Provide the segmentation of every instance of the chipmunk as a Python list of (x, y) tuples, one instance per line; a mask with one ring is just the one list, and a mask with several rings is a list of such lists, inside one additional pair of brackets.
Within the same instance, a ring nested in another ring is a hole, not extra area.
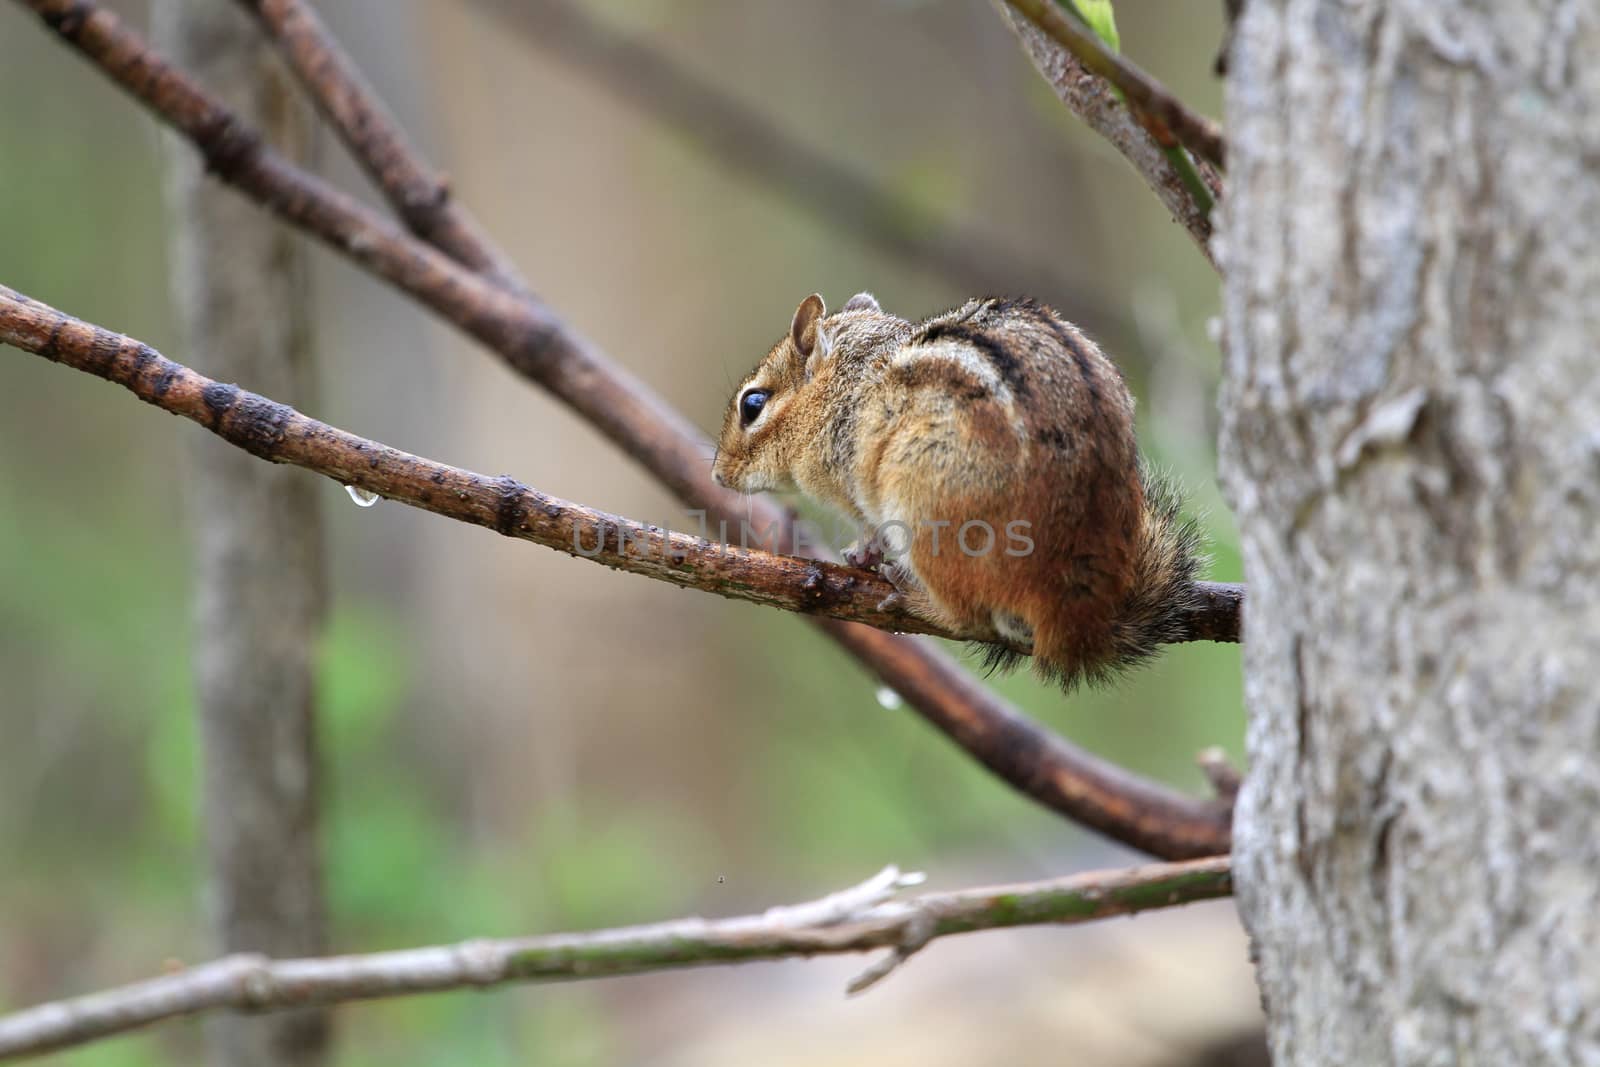
[[(1178, 494), (1142, 464), (1135, 444), (1132, 398), (1116, 366), (1080, 330), (1048, 307), (1027, 299), (976, 299), (917, 324), (885, 312), (870, 293), (860, 293), (831, 316), (816, 293), (801, 303), (785, 336), (740, 385), (727, 410), (712, 471), (719, 484), (745, 492), (796, 490), (861, 522), (869, 537), (845, 554), (853, 565), (881, 565), (911, 613), (952, 631), (1032, 644), (1036, 671), (1069, 690), (1082, 680), (1099, 681), (1152, 655), (1175, 636), (1195, 597), (1199, 539), (1194, 522), (1180, 519)], [(1009, 666), (1019, 657), (1005, 645), (987, 645), (989, 666)], [(901, 558), (884, 560), (890, 531), (902, 534)]]

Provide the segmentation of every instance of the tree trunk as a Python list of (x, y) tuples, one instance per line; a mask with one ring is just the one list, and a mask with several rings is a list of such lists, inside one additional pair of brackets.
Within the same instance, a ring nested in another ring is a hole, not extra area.
[(1600, 360), (1600, 16), (1592, 2), (1249, 0), (1234, 40), (1228, 84), (1229, 174), (1223, 253), (1228, 351), (1222, 444), (1225, 485), (1238, 516), (1250, 593), (1245, 642), (1251, 768), (1236, 817), (1239, 905), (1255, 943), (1277, 1064), (1600, 1064), (1600, 710)]
[[(314, 650), (324, 611), (323, 552), (317, 481), (297, 469), (266, 464), (205, 434), (193, 437), (190, 486), (195, 548), (195, 666), (200, 717), (210, 905), (218, 949), (297, 957), (326, 951), (324, 904), (317, 838), (317, 799), (313, 725)], [(174, 295), (190, 363), (219, 380), (237, 383), (299, 407), (315, 407), (308, 335), (310, 293), (302, 243), (244, 199), (206, 181), (187, 146), (175, 144), (169, 154), (169, 202), (174, 234)], [(153, 13), (162, 47), (281, 150), (306, 157), (312, 119), (258, 29), (232, 3), (159, 0)], [(264, 1017), (225, 1016), (214, 1024), (212, 1062), (238, 1067), (321, 1064), (327, 1058), (327, 1014), (311, 1011)]]

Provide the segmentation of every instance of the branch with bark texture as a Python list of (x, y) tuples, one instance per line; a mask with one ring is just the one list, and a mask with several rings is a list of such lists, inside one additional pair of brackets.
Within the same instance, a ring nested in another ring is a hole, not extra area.
[(475, 220), (452, 198), (447, 180), (423, 167), (405, 134), (309, 5), (295, 0), (239, 0), (242, 6), (257, 16), (298, 78), (316, 91), (309, 94), (371, 180), (380, 187), (411, 233), (510, 291), (527, 295), (526, 284), (510, 259), (490, 243)]
[[(270, 151), (253, 131), (148, 47), (114, 15), (88, 0), (17, 0), (193, 144), (215, 176), (409, 295), (494, 351), (514, 370), (553, 393), (686, 502), (734, 523), (747, 516), (759, 527), (785, 523), (784, 513), (769, 500), (741, 498), (711, 482), (703, 438), (689, 423), (536, 300), (519, 296), (402, 232), (376, 213)], [(822, 617), (816, 624), (906, 699), (906, 704), (1010, 785), (1044, 805), (1117, 840), (1169, 860), (1219, 854), (1229, 849), (1231, 830), (1227, 807), (1181, 794), (1111, 765), (1045, 731), (971, 680), (950, 658), (925, 643)], [(406, 155), (385, 169), (385, 193), (394, 198), (400, 175), (427, 172), (418, 160)], [(377, 106), (355, 87), (343, 85), (366, 114)]]
[(257, 1012), (440, 991), (632, 974), (700, 966), (889, 949), (889, 954), (850, 984), (852, 993), (868, 987), (932, 940), (957, 934), (1019, 926), (1072, 924), (1228, 896), (1233, 891), (1229, 860), (1220, 858), (1082, 874), (1046, 881), (922, 895), (905, 901), (890, 900), (896, 890), (914, 882), (891, 867), (863, 884), (806, 904), (772, 908), (762, 914), (716, 920), (694, 918), (586, 933), (465, 942), (456, 945), (327, 958), (275, 960), (245, 953), (93, 995), (37, 1006), (0, 1019), (0, 1060), (32, 1055), (83, 1044), (165, 1020), (225, 1009)]
[[(505, 476), (486, 476), (416, 456), (328, 425), (274, 400), (207, 377), (169, 359), (140, 341), (76, 319), (0, 284), (0, 341), (118, 384), (153, 406), (195, 421), (232, 444), (264, 460), (297, 466), (388, 499), (670, 584), (806, 614), (817, 614), (893, 631), (922, 633), (962, 640), (979, 640), (981, 636), (946, 632), (901, 610), (878, 607), (894, 587), (876, 573), (827, 561), (754, 550), (636, 522), (550, 496)], [(1195, 614), (1191, 639), (1214, 639), (1219, 629), (1238, 630), (1236, 587), (1210, 582), (1212, 611)], [(783, 532), (775, 527), (748, 532), (756, 539), (775, 542)]]
[(1173, 138), (1199, 157), (1218, 167), (1225, 166), (1225, 143), (1220, 128), (1215, 122), (1190, 110), (1159, 82), (1125, 57), (1109, 49), (1089, 27), (1065, 13), (1055, 0), (1005, 0), (1009, 5), (1023, 14), (1053, 40), (1071, 53), (1085, 68), (1113, 84), (1141, 116), (1154, 137), (1163, 142)]
[[(1217, 265), (1209, 246), (1213, 228), (1209, 216), (1195, 200), (1182, 173), (1173, 164), (1159, 140), (1126, 103), (1116, 97), (1112, 83), (1089, 68), (1073, 51), (1045, 32), (1008, 0), (992, 0), (993, 6), (1007, 22), (1039, 72), (1062, 100), (1085, 124), (1112, 144), (1138, 173), (1177, 222), (1185, 228), (1209, 263)], [(1221, 186), (1215, 174), (1202, 162), (1196, 166), (1214, 196)], [(1048, 4), (1043, 5), (1075, 31), (1081, 28)]]

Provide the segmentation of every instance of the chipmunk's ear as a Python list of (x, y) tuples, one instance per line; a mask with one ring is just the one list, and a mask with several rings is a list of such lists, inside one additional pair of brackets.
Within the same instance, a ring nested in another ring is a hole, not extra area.
[(865, 311), (880, 312), (881, 308), (875, 297), (869, 292), (861, 292), (850, 298), (843, 307), (842, 311)]
[(820, 335), (820, 322), (827, 312), (821, 295), (813, 293), (800, 304), (792, 320), (790, 336), (797, 352), (803, 357), (811, 358), (817, 348)]

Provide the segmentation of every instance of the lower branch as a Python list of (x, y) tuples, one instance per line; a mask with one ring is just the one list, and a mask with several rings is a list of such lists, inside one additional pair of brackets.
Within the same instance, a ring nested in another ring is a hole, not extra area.
[(1226, 856), (1187, 862), (1083, 874), (1040, 882), (923, 895), (903, 902), (889, 899), (895, 890), (913, 882), (891, 867), (866, 883), (811, 903), (770, 909), (764, 914), (716, 920), (694, 918), (586, 933), (496, 940), (342, 957), (278, 960), (246, 953), (97, 994), (42, 1005), (0, 1018), (0, 1059), (18, 1058), (88, 1043), (161, 1021), (224, 1009), (267, 1011), (457, 989), (642, 973), (696, 966), (889, 949), (892, 955), (852, 983), (852, 991), (866, 987), (929, 941), (949, 935), (1018, 926), (1077, 923), (1227, 896), (1232, 892), (1231, 869)]
[(1074, 746), (988, 692), (976, 678), (947, 657), (927, 656), (914, 640), (899, 639), (880, 630), (825, 619), (820, 624), (833, 638), (871, 666), (877, 677), (976, 760), (1023, 794), (1087, 827), (1158, 857), (1184, 859), (1225, 853), (1231, 849), (1232, 803), (1224, 798), (1192, 799)]

